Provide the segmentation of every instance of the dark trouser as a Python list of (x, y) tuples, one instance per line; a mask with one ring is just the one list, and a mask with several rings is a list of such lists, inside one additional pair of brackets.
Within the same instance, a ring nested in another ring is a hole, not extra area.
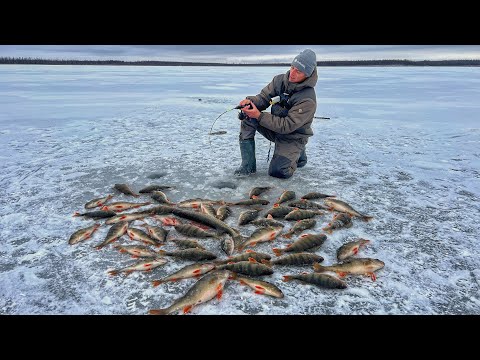
[(257, 122), (250, 119), (248, 119), (241, 122), (240, 140), (253, 139), (257, 131), (269, 140), (275, 143), (275, 149), (269, 168), (269, 175), (274, 177), (283, 178), (290, 178), (297, 168), (297, 163), (308, 141), (308, 137), (298, 134), (290, 135), (278, 134), (257, 124)]

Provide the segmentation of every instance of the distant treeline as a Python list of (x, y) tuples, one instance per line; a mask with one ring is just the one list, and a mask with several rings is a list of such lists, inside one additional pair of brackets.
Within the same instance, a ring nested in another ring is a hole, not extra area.
[[(34, 58), (28, 58), (0, 57), (0, 64), (21, 64), (44, 65), (102, 65), (157, 66), (257, 66), (290, 66), (290, 63), (263, 63), (259, 64), (247, 63), (213, 63), (209, 62), (157, 61), (132, 61), (110, 60), (58, 60)], [(404, 60), (344, 60), (340, 61), (317, 61), (317, 66), (480, 66), (480, 60), (424, 60), (420, 61)]]

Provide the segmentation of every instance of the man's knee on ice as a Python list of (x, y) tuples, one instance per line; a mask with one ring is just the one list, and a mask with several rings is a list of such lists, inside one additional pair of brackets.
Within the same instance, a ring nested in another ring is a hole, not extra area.
[(286, 179), (291, 177), (296, 169), (292, 165), (292, 161), (284, 156), (278, 155), (274, 155), (271, 162), (269, 169), (269, 175), (274, 177)]

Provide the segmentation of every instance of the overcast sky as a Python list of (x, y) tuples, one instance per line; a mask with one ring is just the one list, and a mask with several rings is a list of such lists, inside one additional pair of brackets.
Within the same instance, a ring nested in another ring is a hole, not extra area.
[(127, 61), (150, 60), (215, 62), (232, 63), (248, 63), (289, 62), (303, 49), (310, 48), (316, 52), (318, 60), (348, 60), (391, 59), (426, 60), (473, 59), (480, 59), (480, 45), (0, 45), (0, 57), (25, 57), (55, 59), (99, 60), (120, 60)]

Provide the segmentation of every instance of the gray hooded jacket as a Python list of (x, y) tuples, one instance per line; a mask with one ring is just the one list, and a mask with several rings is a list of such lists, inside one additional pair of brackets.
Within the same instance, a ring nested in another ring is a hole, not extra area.
[[(316, 94), (314, 88), (318, 79), (316, 66), (311, 76), (301, 83), (289, 83), (289, 70), (284, 74), (276, 75), (271, 82), (261, 90), (261, 93), (255, 96), (247, 96), (246, 98), (252, 101), (261, 112), (258, 118), (259, 125), (280, 134), (289, 135), (296, 135), (293, 137), (309, 137), (313, 135), (311, 125), (316, 109)], [(271, 110), (271, 114), (262, 111), (266, 109), (270, 106), (270, 101), (273, 97), (282, 95), (284, 93), (289, 94), (288, 101), (281, 104), (273, 104)]]

